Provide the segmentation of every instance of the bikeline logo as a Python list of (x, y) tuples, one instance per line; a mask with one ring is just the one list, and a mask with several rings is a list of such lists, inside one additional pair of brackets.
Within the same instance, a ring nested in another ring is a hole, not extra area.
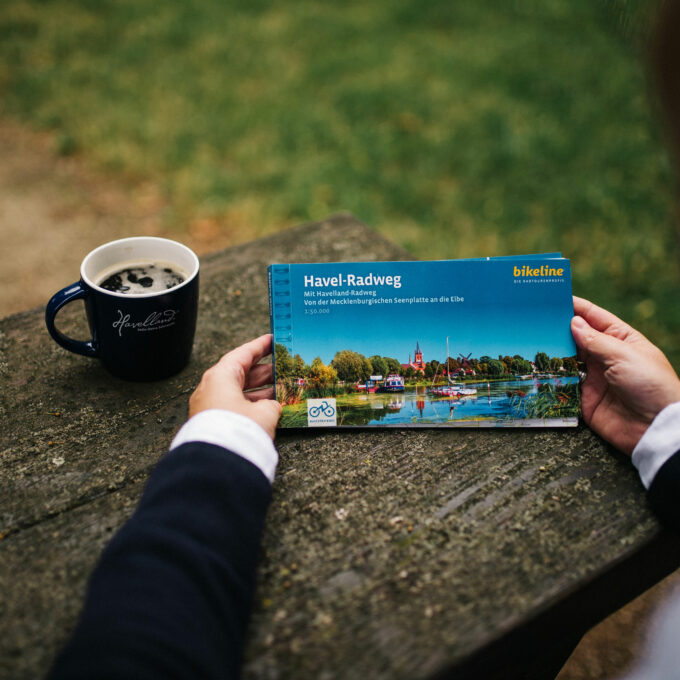
[(158, 312), (153, 312), (146, 317), (143, 321), (136, 322), (130, 321), (130, 314), (125, 314), (118, 308), (119, 318), (112, 323), (112, 327), (118, 330), (119, 337), (122, 337), (123, 329), (131, 329), (139, 331), (144, 331), (159, 330), (174, 325), (179, 310), (168, 309)]
[(539, 267), (533, 267), (526, 265), (520, 267), (516, 266), (513, 267), (513, 277), (543, 277), (550, 276), (548, 277), (563, 276), (564, 274), (564, 268), (553, 268), (546, 265), (542, 265)]
[(323, 399), (307, 399), (308, 426), (337, 426), (337, 421), (336, 398), (325, 398)]

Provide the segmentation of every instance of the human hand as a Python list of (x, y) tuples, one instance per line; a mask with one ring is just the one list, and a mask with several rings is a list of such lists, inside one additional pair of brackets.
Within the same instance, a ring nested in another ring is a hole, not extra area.
[(273, 439), (281, 411), (281, 406), (274, 398), (274, 386), (262, 387), (273, 381), (273, 364), (257, 364), (259, 360), (271, 353), (272, 347), (272, 337), (269, 333), (251, 341), (227, 353), (212, 367), (205, 371), (199, 384), (191, 396), (189, 403), (189, 413), (190, 417), (204, 410), (213, 409), (222, 409), (244, 415), (259, 424)]
[(644, 336), (614, 315), (584, 299), (574, 296), (574, 317), (571, 323), (572, 334), (579, 350), (579, 357), (586, 362), (587, 377), (582, 387), (582, 409), (585, 422), (597, 433), (625, 453), (630, 455), (641, 437), (657, 414), (668, 405), (680, 400), (680, 380), (663, 353)]

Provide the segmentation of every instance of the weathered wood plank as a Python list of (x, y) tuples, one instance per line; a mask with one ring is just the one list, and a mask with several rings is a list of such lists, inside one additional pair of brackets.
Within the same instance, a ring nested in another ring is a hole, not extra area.
[[(629, 462), (605, 446), (585, 427), (571, 432), (531, 432), (445, 431), (334, 433), (319, 439), (307, 436), (278, 441), (282, 457), (264, 548), (261, 578), (245, 677), (404, 678), (424, 678), (465, 661), (472, 653), (555, 605), (617, 562), (626, 561), (659, 535), (656, 521), (646, 508), (639, 480)], [(621, 583), (600, 592), (611, 608), (623, 604)], [(678, 563), (679, 550), (669, 552), (661, 576)], [(582, 601), (582, 625), (592, 625), (590, 605)], [(643, 572), (629, 578), (648, 588)], [(573, 618), (569, 623), (575, 636), (584, 632)]]
[(129, 483), (126, 487), (18, 532), (7, 538), (1, 543), (0, 578), (0, 632), (0, 678), (10, 680), (37, 680), (46, 674), (57, 652), (67, 639), (81, 608), (87, 580), (103, 548), (115, 532), (132, 513), (143, 488), (143, 483)]
[[(671, 570), (678, 562), (678, 543), (664, 535), (646, 507), (643, 490), (631, 465), (584, 427), (575, 430), (527, 431), (395, 430), (281, 434), (277, 439), (281, 460), (263, 546), (258, 589), (244, 673), (245, 678), (423, 678), (475, 666), (486, 650), (500, 663), (528, 637), (547, 646), (551, 636), (577, 633)], [(409, 256), (345, 215), (215, 254), (202, 260), (201, 308), (195, 352), (188, 369), (163, 383), (135, 385), (111, 378), (96, 362), (69, 355), (51, 342), (43, 328), (41, 309), (0, 320), (0, 460), (4, 473), (0, 481), (0, 589), (0, 678), (39, 678), (75, 620), (86, 579), (105, 540), (129, 515), (147, 474), (185, 416), (187, 397), (204, 369), (226, 349), (268, 329), (265, 265), (273, 261), (313, 261), (405, 258)], [(75, 310), (60, 320), (69, 332), (86, 333)]]
[[(555, 432), (496, 433), (431, 431), (338, 433), (325, 435), (322, 447), (316, 436), (289, 435), (278, 442), (282, 458), (264, 542), (256, 604), (244, 676), (248, 678), (291, 677), (423, 677), (459, 662), (596, 576), (604, 566), (627, 558), (656, 535), (656, 522), (639, 502), (639, 484), (626, 461), (606, 450), (588, 430), (579, 429), (565, 448), (556, 452), (551, 441)], [(142, 484), (131, 485), (10, 536), (2, 544), (0, 583), (4, 595), (0, 618), (7, 626), (0, 638), (0, 678), (35, 678), (43, 674), (75, 621), (86, 579), (104, 543), (132, 511)], [(602, 597), (613, 595), (603, 584)]]
[[(190, 365), (177, 376), (157, 383), (135, 384), (111, 377), (97, 361), (70, 354), (56, 345), (45, 331), (42, 309), (12, 316), (0, 321), (0, 419), (0, 464), (4, 472), (0, 485), (0, 533), (6, 535), (125, 484), (129, 480), (148, 473), (185, 417), (187, 398), (205, 369), (225, 351), (269, 329), (266, 266), (273, 261), (308, 260), (312, 261), (410, 258), (408, 254), (346, 214), (211, 255), (202, 260), (200, 306), (195, 347)], [(78, 337), (88, 336), (83, 310), (66, 308), (58, 320), (64, 331)]]

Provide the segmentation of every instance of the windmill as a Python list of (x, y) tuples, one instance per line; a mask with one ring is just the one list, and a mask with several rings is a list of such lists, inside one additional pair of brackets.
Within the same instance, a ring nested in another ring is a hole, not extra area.
[(469, 368), (470, 366), (470, 362), (469, 360), (472, 354), (473, 353), (470, 353), (466, 356), (461, 353), (459, 353), (460, 362), (463, 367), (465, 368)]

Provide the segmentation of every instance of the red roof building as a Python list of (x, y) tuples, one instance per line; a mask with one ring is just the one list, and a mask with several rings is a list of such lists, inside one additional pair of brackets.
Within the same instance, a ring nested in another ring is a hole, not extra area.
[(419, 347), (419, 343), (417, 342), (413, 361), (411, 361), (411, 355), (409, 355), (409, 361), (405, 364), (401, 364), (403, 371), (410, 367), (417, 371), (421, 372), (425, 372), (425, 362), (423, 361), (422, 352)]

